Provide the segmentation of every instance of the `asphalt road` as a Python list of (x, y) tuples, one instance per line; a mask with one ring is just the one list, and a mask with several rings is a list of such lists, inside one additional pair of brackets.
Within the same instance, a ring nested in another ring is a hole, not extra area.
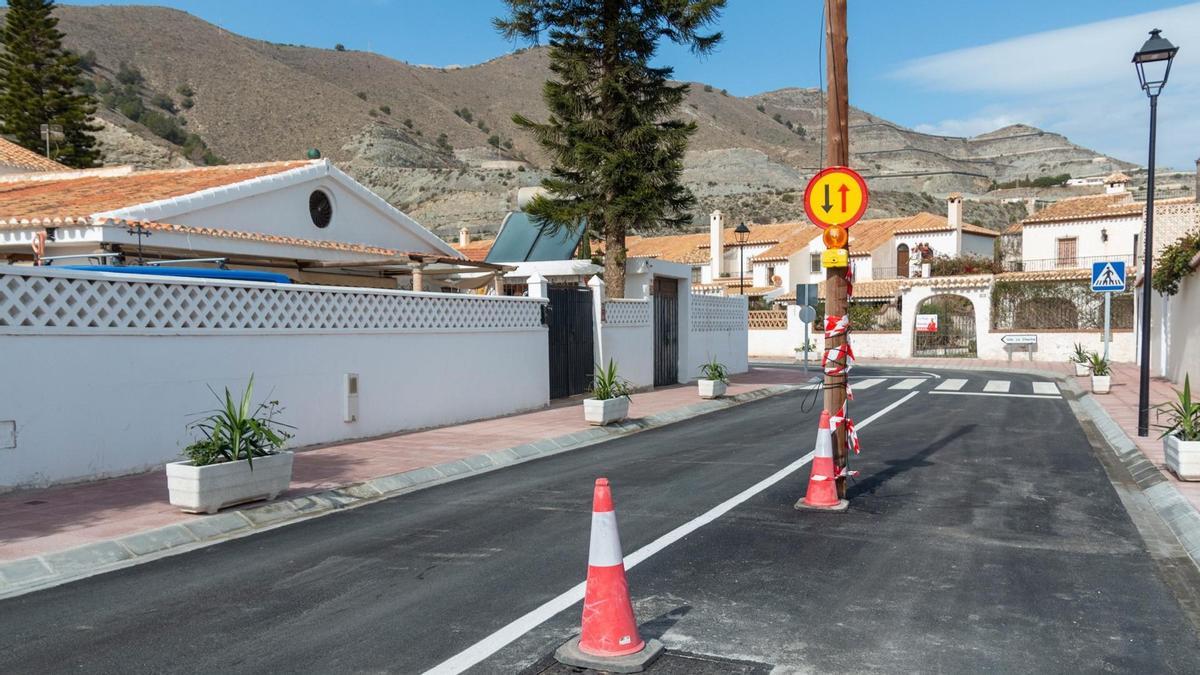
[[(932, 671), (1039, 671), (1198, 672), (1200, 640), (1157, 570), (1064, 400), (1007, 395), (1033, 391), (1028, 376), (943, 373), (966, 381), (957, 396), (930, 393), (944, 380), (922, 378), (903, 391), (900, 376), (859, 391), (852, 411), (859, 421), (914, 391), (918, 394), (864, 429), (850, 513), (797, 513), (791, 506), (803, 492), (809, 471), (803, 468), (629, 571), (642, 630), (677, 651), (813, 672)], [(591, 485), (598, 474), (612, 480), (625, 553), (631, 552), (771, 475), (811, 449), (817, 410), (801, 411), (801, 394), (776, 397), (598, 445), (21, 597), (0, 602), (0, 672), (420, 672), (451, 657), (578, 583), (585, 574)], [(577, 604), (541, 624), (477, 666), (473, 672), (541, 671), (543, 657), (578, 628)], [(1009, 394), (980, 395), (990, 379), (1009, 381)]]

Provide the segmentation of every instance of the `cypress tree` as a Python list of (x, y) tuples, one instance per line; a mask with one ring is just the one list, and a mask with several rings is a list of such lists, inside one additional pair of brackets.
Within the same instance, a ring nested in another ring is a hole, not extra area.
[(706, 27), (717, 20), (726, 0), (506, 0), (510, 16), (493, 20), (496, 27), (505, 38), (537, 42), (543, 32), (548, 33), (551, 76), (542, 89), (550, 118), (542, 124), (516, 114), (513, 122), (529, 130), (552, 159), (551, 175), (542, 182), (550, 194), (536, 198), (525, 209), (546, 228), (588, 228), (604, 241), (606, 292), (613, 297), (624, 297), (626, 251), (625, 236), (631, 226), (681, 225), (689, 221), (695, 198), (681, 182), (683, 156), (696, 124), (671, 118), (688, 93), (688, 85), (670, 83), (672, 68), (650, 66), (661, 39), (684, 45), (699, 56), (710, 52), (722, 38), (721, 33), (701, 34)]
[(19, 144), (40, 154), (45, 151), (45, 141), (41, 135), (41, 124), (62, 125), (64, 139), (51, 142), (51, 158), (69, 166), (80, 168), (95, 166), (99, 158), (95, 138), (89, 134), (100, 129), (91, 122), (96, 107), (90, 96), (81, 92), (82, 75), (78, 56), (62, 48), (63, 34), (57, 29), (58, 19), (51, 15), (56, 5), (52, 0), (9, 0), (3, 33), (4, 50), (0, 55), (0, 132), (10, 136)]

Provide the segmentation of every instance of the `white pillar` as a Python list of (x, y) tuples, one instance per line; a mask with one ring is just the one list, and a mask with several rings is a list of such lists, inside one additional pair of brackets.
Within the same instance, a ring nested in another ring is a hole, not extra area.
[(548, 299), (548, 290), (549, 284), (547, 280), (539, 273), (535, 271), (527, 280), (528, 290), (528, 297), (533, 298)]
[(605, 298), (605, 282), (598, 276), (593, 276), (586, 284), (591, 288), (593, 307), (594, 363), (602, 365), (606, 364), (604, 346), (603, 323), (603, 305)]
[(412, 269), (412, 290), (420, 292), (424, 290), (424, 284), (423, 273), (424, 263), (416, 263)]

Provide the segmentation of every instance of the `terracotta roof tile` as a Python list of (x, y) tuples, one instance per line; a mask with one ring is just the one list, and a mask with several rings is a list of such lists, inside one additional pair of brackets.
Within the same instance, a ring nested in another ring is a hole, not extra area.
[(70, 171), (70, 167), (58, 163), (8, 140), (0, 138), (0, 164), (28, 170), (32, 172), (45, 171)]
[(106, 227), (118, 227), (123, 229), (132, 225), (139, 225), (149, 230), (267, 243), (388, 256), (396, 256), (404, 252), (394, 249), (335, 241), (315, 240), (245, 231), (238, 231), (225, 229), (173, 224), (149, 221), (105, 219), (97, 224)]
[(1100, 219), (1135, 216), (1142, 215), (1145, 204), (1133, 201), (1130, 193), (1119, 193), (1065, 198), (1052, 204), (1023, 220), (1022, 224)]
[(752, 262), (786, 261), (793, 254), (807, 247), (812, 240), (820, 236), (822, 231), (813, 225), (805, 223), (790, 223), (790, 232), (786, 233), (778, 243), (765, 251), (751, 258)]
[(26, 220), (49, 220), (78, 218), (159, 200), (174, 198), (204, 190), (280, 173), (309, 165), (310, 161), (292, 161), (167, 170), (143, 171), (120, 175), (85, 175), (75, 178), (0, 182), (0, 221), (11, 223)]
[[(652, 237), (632, 236), (626, 239), (627, 257), (648, 257), (686, 264), (702, 263), (709, 260), (708, 251), (700, 249), (701, 244), (707, 244), (709, 234), (704, 233)], [(603, 251), (603, 245), (599, 245), (596, 250)]]
[[(906, 233), (944, 231), (952, 229), (946, 216), (933, 214), (925, 212), (921, 212), (907, 219), (908, 222), (900, 224), (895, 228), (895, 233)], [(999, 235), (997, 231), (964, 222), (961, 230), (971, 233), (994, 237)]]
[(495, 243), (495, 239), (486, 240), (470, 241), (466, 246), (462, 246), (456, 243), (451, 243), (451, 246), (462, 254), (468, 259), (474, 261), (484, 261), (490, 250)]

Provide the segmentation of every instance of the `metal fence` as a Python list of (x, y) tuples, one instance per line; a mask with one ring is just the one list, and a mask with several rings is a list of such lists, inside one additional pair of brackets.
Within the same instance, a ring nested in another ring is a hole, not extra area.
[(876, 302), (852, 301), (849, 306), (849, 312), (851, 323), (851, 329), (855, 331), (882, 332), (901, 332), (902, 317), (899, 307), (887, 302)]
[(1004, 272), (1034, 272), (1067, 269), (1091, 269), (1093, 262), (1124, 262), (1128, 267), (1134, 264), (1133, 254), (1126, 256), (1111, 256), (1071, 257), (1040, 259), (1019, 259), (1003, 260), (1002, 264)]
[[(1089, 280), (1048, 282), (1021, 282), (999, 281), (994, 284), (992, 294), (992, 328), (996, 330), (1101, 330), (1104, 325), (1104, 294), (1091, 291)], [(1131, 330), (1134, 324), (1134, 306), (1132, 290), (1112, 295), (1111, 320), (1112, 329)]]

